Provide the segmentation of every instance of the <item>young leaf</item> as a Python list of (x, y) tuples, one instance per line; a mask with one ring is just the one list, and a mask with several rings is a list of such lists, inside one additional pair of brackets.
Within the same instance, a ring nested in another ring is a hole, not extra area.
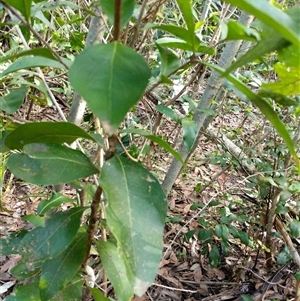
[(73, 240), (79, 228), (81, 216), (86, 208), (77, 207), (79, 208), (73, 208), (67, 211), (55, 213), (46, 221), (45, 227), (39, 227), (34, 229), (25, 235), (21, 242), (20, 249), (20, 253), (22, 254), (22, 258), (28, 262), (36, 262), (45, 260), (56, 256), (67, 249)]
[[(121, 27), (123, 28), (129, 20), (131, 17), (133, 13), (135, 4), (135, 0), (122, 0), (121, 19)], [(100, 4), (104, 12), (107, 16), (109, 20), (113, 25), (114, 23), (115, 1), (109, 0), (100, 0)]]
[(65, 288), (67, 283), (72, 280), (77, 273), (83, 261), (85, 255), (88, 236), (86, 231), (77, 234), (75, 238), (72, 242), (68, 249), (63, 252), (59, 255), (53, 258), (46, 260), (43, 265), (39, 283), (40, 292), (41, 300), (45, 301), (50, 299)]
[[(36, 57), (22, 57), (9, 66), (9, 67), (0, 74), (0, 77), (2, 77), (13, 72), (23, 69), (31, 68), (36, 67), (50, 67), (54, 68), (65, 69), (65, 66), (56, 60), (51, 59), (39, 56), (34, 56)], [(66, 60), (64, 60), (67, 65), (70, 63)]]
[(76, 91), (82, 95), (93, 112), (100, 120), (104, 129), (108, 134), (112, 134), (123, 120), (128, 111), (141, 97), (148, 83), (151, 73), (149, 68), (144, 59), (132, 49), (114, 41), (113, 43), (96, 45), (90, 47), (83, 51), (75, 60), (70, 69), (69, 76), (70, 81)]
[(11, 114), (17, 111), (23, 102), (27, 92), (27, 88), (25, 87), (21, 87), (16, 89), (10, 90), (10, 93), (2, 97), (0, 97), (0, 110), (1, 110), (9, 114)]
[(70, 182), (77, 179), (87, 177), (98, 172), (98, 170), (92, 163), (89, 158), (79, 151), (57, 144), (46, 143), (45, 144), (35, 143), (31, 144), (25, 145), (24, 149), (25, 153), (22, 154), (18, 153), (12, 154), (7, 161), (7, 165), (10, 170), (15, 176), (28, 182), (40, 185), (53, 185)]
[(61, 144), (66, 143), (70, 144), (79, 138), (84, 138), (94, 140), (94, 138), (92, 137), (81, 128), (72, 123), (66, 122), (34, 122), (32, 123), (28, 123), (21, 125), (13, 131), (6, 137), (5, 142), (6, 146), (12, 149), (22, 149), (26, 144), (35, 143), (54, 143)]
[(161, 75), (168, 76), (174, 71), (178, 69), (180, 65), (180, 61), (176, 54), (171, 50), (161, 46), (158, 44), (157, 43), (157, 47), (159, 51), (161, 59)]
[[(103, 189), (108, 200), (108, 206), (106, 211), (108, 228), (117, 242), (117, 249), (119, 256), (126, 266), (127, 276), (133, 288), (134, 293), (140, 296), (144, 294), (147, 289), (152, 283), (155, 277), (161, 257), (163, 232), (167, 206), (164, 193), (157, 179), (147, 170), (143, 166), (124, 157), (115, 156), (104, 163), (99, 180), (99, 184)], [(117, 183), (118, 189), (115, 188)]]
[(40, 215), (44, 214), (50, 210), (54, 208), (58, 208), (61, 204), (66, 203), (72, 203), (73, 201), (73, 200), (67, 197), (62, 194), (58, 193), (54, 193), (50, 199), (48, 200), (43, 200), (39, 202), (37, 209), (37, 214), (41, 214)]
[(132, 285), (127, 277), (127, 273), (125, 264), (116, 246), (110, 242), (100, 241), (96, 242), (98, 251), (105, 271), (108, 277), (114, 288), (116, 296), (119, 301), (124, 301), (131, 300), (134, 293)]

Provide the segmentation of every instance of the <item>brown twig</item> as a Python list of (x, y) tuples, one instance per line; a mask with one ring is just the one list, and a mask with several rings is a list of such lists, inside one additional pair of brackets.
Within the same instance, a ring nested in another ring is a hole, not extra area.
[(115, 0), (114, 15), (114, 41), (119, 41), (120, 37), (121, 26), (121, 22), (122, 4), (122, 0)]

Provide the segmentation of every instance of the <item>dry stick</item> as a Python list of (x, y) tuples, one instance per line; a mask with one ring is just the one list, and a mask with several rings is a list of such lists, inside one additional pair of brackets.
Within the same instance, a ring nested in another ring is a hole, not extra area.
[(39, 41), (40, 42), (46, 46), (49, 51), (51, 51), (51, 52), (62, 65), (68, 69), (69, 67), (65, 64), (61, 58), (51, 47), (48, 43), (49, 42), (45, 41), (43, 37), (28, 23), (23, 19), (15, 9), (4, 1), (2, 0), (0, 0), (0, 4), (1, 2), (12, 14), (16, 16), (17, 20), (18, 18), (22, 24), (28, 29), (32, 32)]

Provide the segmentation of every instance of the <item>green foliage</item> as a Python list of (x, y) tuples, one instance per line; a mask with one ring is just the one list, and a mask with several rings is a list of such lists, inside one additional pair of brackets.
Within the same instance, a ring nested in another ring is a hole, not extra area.
[[(130, 301), (134, 294), (142, 296), (155, 279), (163, 247), (163, 233), (165, 221), (180, 222), (183, 218), (177, 217), (166, 219), (167, 205), (165, 194), (157, 178), (139, 162), (135, 162), (123, 154), (117, 155), (118, 134), (128, 138), (144, 137), (157, 144), (180, 162), (185, 163), (180, 154), (162, 137), (144, 129), (127, 126), (126, 115), (135, 108), (148, 86), (147, 94), (156, 84), (172, 84), (175, 78), (185, 78), (192, 69), (202, 63), (198, 54), (214, 55), (219, 46), (212, 47), (205, 39), (210, 40), (209, 33), (205, 38), (198, 32), (206, 22), (197, 20), (190, 1), (176, 0), (177, 8), (169, 11), (171, 15), (181, 14), (171, 25), (170, 20), (146, 25), (138, 34), (138, 39), (127, 44), (140, 43), (140, 34), (150, 30), (153, 36), (144, 49), (138, 51), (124, 45), (131, 26), (139, 31), (141, 24), (135, 23), (134, 10), (138, 3), (133, 0), (122, 0), (120, 27), (127, 26), (121, 41), (114, 41), (109, 30), (104, 30), (106, 44), (92, 45), (83, 50), (85, 33), (79, 31), (83, 22), (82, 12), (95, 16), (94, 12), (87, 9), (77, 12), (80, 7), (70, 1), (51, 2), (23, 0), (6, 0), (7, 10), (11, 6), (20, 13), (26, 25), (32, 26), (36, 32), (50, 32), (52, 39), (44, 48), (36, 45), (43, 42), (35, 33), (14, 20), (15, 24), (22, 28), (25, 41), (31, 49), (26, 50), (9, 36), (10, 48), (0, 60), (2, 65), (0, 77), (6, 88), (5, 95), (0, 96), (0, 109), (8, 115), (16, 113), (23, 103), (26, 96), (39, 101), (46, 99), (47, 104), (53, 104), (48, 94), (54, 92), (71, 96), (74, 90), (82, 96), (87, 103), (90, 115), (99, 118), (103, 132), (91, 133), (97, 127), (89, 125), (89, 130), (67, 122), (33, 122), (20, 125), (12, 122), (8, 116), (1, 135), (0, 144), (1, 158), (13, 175), (21, 180), (38, 185), (52, 185), (72, 182), (73, 186), (89, 195), (88, 202), (92, 201), (90, 213), (82, 203), (79, 207), (77, 201), (58, 193), (41, 200), (37, 208), (37, 214), (23, 217), (35, 227), (29, 231), (23, 230), (1, 240), (1, 255), (20, 254), (23, 259), (10, 271), (21, 283), (6, 300), (11, 301), (81, 300), (83, 282), (81, 270), (92, 244), (95, 244), (104, 270), (113, 286), (116, 297), (121, 301)], [(238, 91), (245, 102), (249, 100), (260, 109), (283, 139), (295, 162), (299, 163), (294, 143), (290, 136), (290, 130), (281, 119), (282, 106), (294, 110), (291, 115), (296, 116), (299, 102), (294, 96), (300, 93), (299, 88), (299, 8), (283, 11), (266, 2), (227, 0), (232, 4), (252, 14), (264, 24), (261, 32), (246, 27), (230, 19), (223, 27), (223, 42), (234, 40), (257, 41), (256, 45), (226, 70), (211, 64), (205, 63), (230, 81), (234, 92)], [(247, 246), (253, 247), (252, 238), (238, 227), (247, 221), (247, 216), (234, 214), (230, 207), (216, 201), (209, 204), (218, 217), (216, 221), (199, 218), (198, 238), (212, 268), (221, 264), (221, 254), (228, 254), (234, 239)], [(193, 98), (186, 95), (185, 102), (189, 104), (188, 115), (180, 118), (172, 106), (160, 99), (156, 104), (156, 110), (176, 123), (182, 129), (184, 149), (189, 153), (195, 143), (199, 129), (196, 121), (192, 119), (195, 113), (214, 115), (214, 108), (197, 109)], [(273, 54), (274, 50), (278, 52), (278, 60), (272, 67), (280, 81), (261, 84), (257, 94), (247, 86), (247, 79), (232, 75), (231, 71)], [(280, 176), (262, 178), (261, 191), (272, 186), (282, 189), (281, 198), (277, 205), (276, 214), (282, 214), (290, 211), (287, 201), (292, 193), (300, 193), (298, 182), (291, 183)], [(66, 145), (82, 138), (105, 152), (105, 161), (103, 165), (94, 163), (87, 154)], [(49, 78), (62, 77), (61, 87), (49, 88), (45, 80), (34, 72), (37, 67), (47, 70)], [(116, 15), (114, 1), (102, 0), (97, 2), (112, 24)], [(299, 238), (300, 220), (294, 219), (289, 224), (290, 236)], [(229, 153), (218, 155), (212, 153), (210, 158), (224, 165), (233, 159)], [(288, 249), (284, 248), (277, 257), (277, 262), (282, 265), (292, 259)], [(96, 301), (111, 301), (99, 289), (89, 288)], [(102, 231), (108, 231), (108, 239), (104, 241), (95, 239), (93, 234), (99, 224)], [(139, 159), (139, 147), (133, 145), (128, 153)], [(104, 218), (98, 218), (99, 201), (103, 201)], [(54, 213), (64, 203), (70, 204), (72, 209)], [(94, 176), (94, 183), (84, 184), (80, 179)], [(184, 235), (187, 242), (197, 230), (193, 229)], [(207, 29), (207, 33), (216, 28), (215, 17)], [(35, 96), (28, 87), (40, 91), (43, 96)], [(266, 170), (271, 169), (271, 163), (260, 164)], [(59, 7), (64, 7), (67, 16), (62, 17)], [(203, 204), (195, 204), (190, 210), (195, 210)], [(154, 49), (152, 54), (146, 53), (148, 47)], [(201, 191), (202, 187), (200, 182), (196, 190)], [(68, 80), (63, 76), (68, 71)], [(284, 145), (281, 152), (287, 152)], [(83, 225), (89, 219), (89, 226)], [(250, 300), (246, 295), (242, 300)]]

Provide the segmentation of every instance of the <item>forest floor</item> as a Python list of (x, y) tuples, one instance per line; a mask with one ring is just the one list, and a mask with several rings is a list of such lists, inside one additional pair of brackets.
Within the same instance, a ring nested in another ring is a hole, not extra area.
[[(252, 300), (242, 299), (242, 295), (248, 295), (254, 300), (294, 300), (296, 283), (294, 278), (295, 266), (291, 263), (281, 266), (274, 262), (271, 269), (266, 269), (264, 245), (264, 218), (266, 203), (258, 198), (257, 188), (249, 186), (249, 177), (239, 165), (233, 166), (226, 158), (227, 152), (220, 142), (205, 135), (201, 140), (194, 154), (176, 182), (168, 199), (169, 207), (165, 229), (163, 255), (156, 280), (143, 297), (135, 297), (133, 301), (197, 301)], [(7, 172), (4, 180), (2, 205), (7, 211), (0, 211), (0, 231), (2, 238), (7, 236), (13, 232), (31, 227), (23, 217), (28, 214), (33, 214), (40, 200), (49, 198), (51, 194), (51, 187), (42, 188), (19, 181)], [(258, 115), (247, 119), (242, 112), (233, 110), (219, 113), (212, 125), (212, 130), (220, 130), (235, 142), (241, 141), (250, 148), (258, 143), (258, 127), (262, 122)], [(245, 231), (252, 242), (252, 246), (247, 246), (231, 235), (228, 241), (229, 250), (226, 254), (222, 249), (222, 240), (214, 233), (209, 243), (199, 239), (198, 233), (205, 228), (215, 229), (225, 215), (228, 208), (236, 216), (242, 218), (227, 222), (238, 231)], [(4, 299), (18, 283), (9, 272), (20, 260), (19, 255), (5, 256), (0, 254), (0, 301)], [(155, 154), (151, 159), (153, 172), (161, 176), (165, 174), (171, 161), (170, 157), (155, 145)], [(57, 115), (54, 107), (43, 108), (34, 104), (29, 120), (55, 120)], [(214, 268), (209, 264), (208, 254), (216, 245), (220, 255), (220, 263)], [(168, 135), (175, 126), (170, 120), (164, 120), (160, 135)], [(279, 252), (285, 243), (278, 237), (274, 236), (273, 240), (275, 257)], [(70, 197), (75, 197), (75, 191), (66, 186), (62, 193)], [(13, 117), (20, 121), (24, 120), (25, 109)], [(172, 137), (168, 137), (169, 142), (176, 144), (176, 129)], [(108, 295), (113, 296), (112, 287), (108, 286)], [(256, 157), (261, 156), (258, 144)], [(242, 129), (241, 134), (234, 136), (238, 129)], [(101, 286), (101, 276), (97, 285)]]

